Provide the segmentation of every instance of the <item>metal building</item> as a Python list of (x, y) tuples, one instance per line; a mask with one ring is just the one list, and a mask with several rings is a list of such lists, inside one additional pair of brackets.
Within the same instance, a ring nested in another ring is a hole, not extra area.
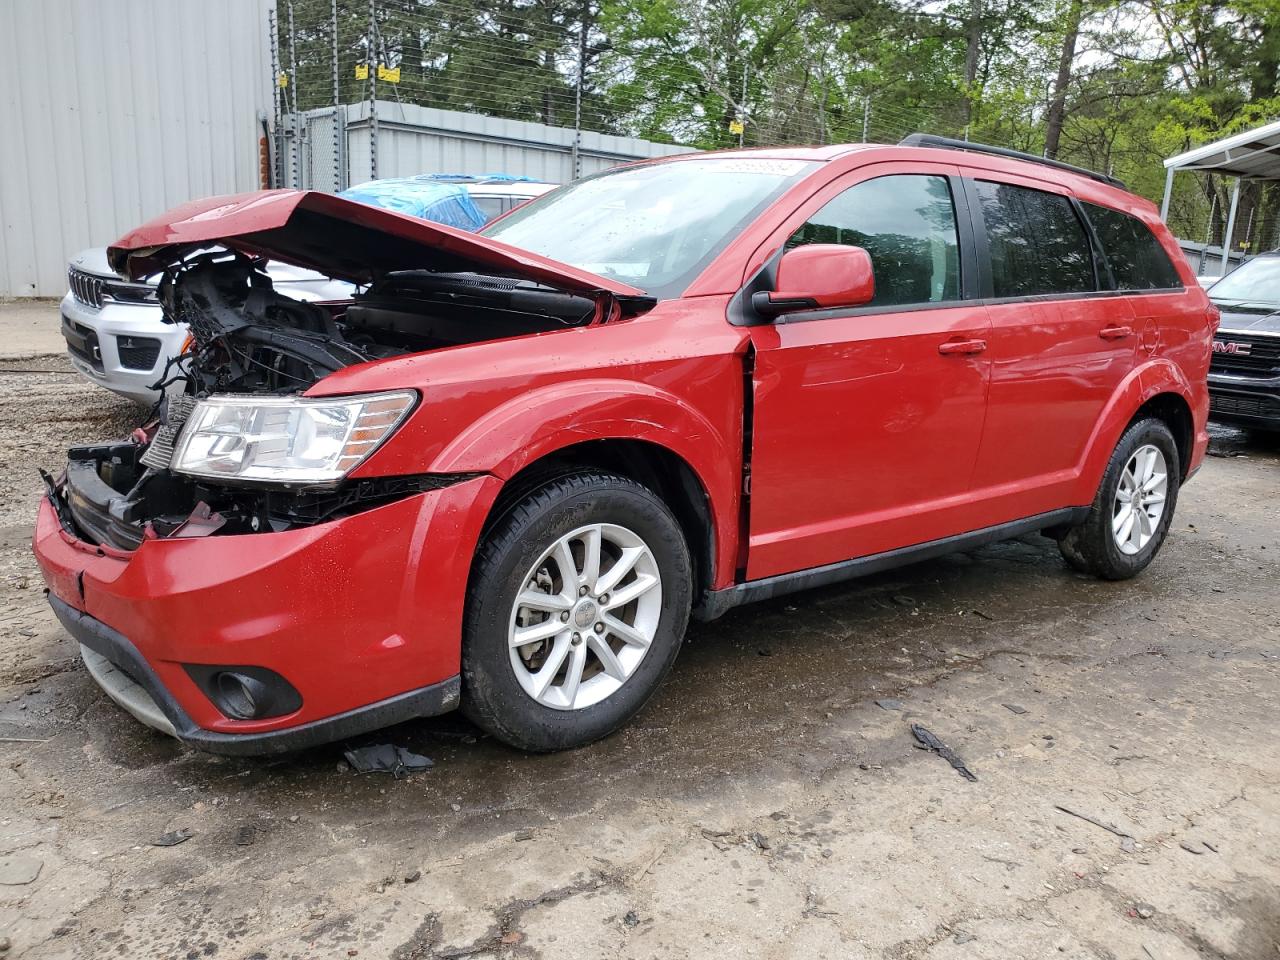
[(59, 296), (66, 292), (66, 262), (79, 249), (107, 244), (132, 227), (180, 203), (196, 197), (255, 189), (258, 185), (260, 120), (271, 104), (266, 0), (0, 0), (0, 105), (7, 129), (0, 141), (0, 297)]
[[(0, 108), (8, 126), (0, 140), (0, 297), (62, 296), (68, 259), (83, 249), (107, 245), (135, 226), (190, 199), (259, 189), (262, 184), (260, 141), (275, 114), (270, 37), (274, 0), (0, 0)], [(626, 161), (683, 152), (689, 148), (534, 123), (377, 100), (376, 110), (368, 101), (284, 116), (269, 136), (275, 150), (276, 184), (331, 191), (372, 178), (431, 173), (504, 173), (560, 182)]]

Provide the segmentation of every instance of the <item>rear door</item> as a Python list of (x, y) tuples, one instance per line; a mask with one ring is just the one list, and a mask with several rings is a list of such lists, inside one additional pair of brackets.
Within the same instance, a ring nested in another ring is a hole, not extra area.
[(1129, 214), (1089, 202), (1082, 202), (1081, 208), (1103, 253), (1112, 287), (1124, 294), (1134, 313), (1139, 360), (1155, 354), (1163, 347), (1179, 347), (1178, 340), (1201, 326), (1202, 309), (1187, 300), (1182, 281), (1168, 255), (1146, 224)]
[(985, 299), (992, 324), (990, 349), (991, 379), (987, 417), (974, 474), (975, 496), (986, 503), (988, 521), (998, 523), (1065, 507), (1092, 431), (1107, 401), (1133, 366), (1138, 339), (1135, 315), (1127, 299), (1106, 289), (1110, 284), (1078, 202), (1064, 189), (1041, 181), (968, 170), (972, 177), (965, 182), (974, 215)]
[(973, 298), (972, 238), (962, 196), (954, 193), (957, 168), (936, 164), (877, 164), (836, 180), (802, 207), (767, 244), (842, 243), (864, 247), (872, 257), (877, 293), (869, 307), (797, 313), (751, 329), (754, 357), (747, 577), (753, 579), (813, 567), (935, 539), (970, 529), (966, 498), (981, 435), (990, 363), (984, 351), (990, 327), (984, 308)]

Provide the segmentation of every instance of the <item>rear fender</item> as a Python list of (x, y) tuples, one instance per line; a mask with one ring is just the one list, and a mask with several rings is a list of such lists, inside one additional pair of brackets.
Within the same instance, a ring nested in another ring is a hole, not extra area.
[[(1092, 502), (1111, 456), (1122, 434), (1140, 407), (1155, 396), (1162, 394), (1174, 394), (1185, 400), (1192, 412), (1194, 425), (1193, 449), (1199, 449), (1198, 435), (1204, 428), (1204, 415), (1197, 411), (1194, 392), (1184, 373), (1176, 364), (1166, 358), (1156, 358), (1131, 371), (1113, 394), (1098, 420), (1086, 448), (1079, 477), (1079, 487), (1073, 502), (1081, 505)], [(1193, 465), (1182, 464), (1184, 470)]]
[(506, 481), (534, 462), (578, 443), (603, 440), (633, 440), (657, 444), (682, 459), (694, 472), (707, 495), (715, 545), (715, 556), (731, 568), (715, 570), (714, 579), (717, 585), (732, 578), (731, 559), (737, 554), (733, 538), (736, 532), (741, 463), (741, 438), (724, 436), (703, 414), (675, 395), (651, 385), (633, 381), (594, 379), (545, 386), (507, 401), (467, 426), (442, 450), (428, 469), (434, 473), (487, 473)]

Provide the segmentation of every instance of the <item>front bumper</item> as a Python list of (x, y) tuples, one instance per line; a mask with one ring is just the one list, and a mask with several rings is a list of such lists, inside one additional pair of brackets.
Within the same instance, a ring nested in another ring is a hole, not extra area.
[[(150, 406), (159, 398), (159, 392), (151, 388), (161, 377), (170, 358), (179, 355), (187, 334), (187, 326), (164, 323), (160, 306), (154, 303), (129, 303), (107, 300), (100, 309), (85, 305), (68, 293), (61, 302), (62, 330), (68, 345), (68, 357), (76, 371), (94, 383), (143, 405)], [(127, 344), (158, 340), (159, 348), (154, 360), (140, 368), (136, 366), (140, 352), (132, 354), (126, 364)]]
[[(145, 540), (135, 552), (124, 552), (82, 541), (63, 527), (47, 497), (41, 503), (33, 545), (55, 613), (75, 639), (99, 659), (86, 657), (91, 672), (109, 694), (138, 717), (196, 747), (220, 753), (251, 754), (288, 751), (450, 709), (458, 704), (462, 617), (471, 557), (501, 481), (485, 475), (336, 520), (285, 532)], [(275, 671), (299, 691), (302, 705), (287, 715), (255, 720), (235, 720), (219, 710), (188, 667), (246, 665)]]
[(1216, 421), (1271, 430), (1280, 430), (1280, 377), (1252, 377), (1225, 373), (1211, 370), (1208, 376), (1208, 383), (1210, 399), (1210, 418)]

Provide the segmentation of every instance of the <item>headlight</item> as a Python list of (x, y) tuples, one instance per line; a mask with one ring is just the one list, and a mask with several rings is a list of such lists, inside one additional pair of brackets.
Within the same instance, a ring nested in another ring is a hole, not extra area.
[(198, 403), (181, 430), (172, 462), (174, 472), (212, 479), (289, 484), (321, 484), (339, 481), (366, 459), (396, 429), (413, 406), (417, 395), (410, 391), (327, 398), (231, 396), (214, 396)]

